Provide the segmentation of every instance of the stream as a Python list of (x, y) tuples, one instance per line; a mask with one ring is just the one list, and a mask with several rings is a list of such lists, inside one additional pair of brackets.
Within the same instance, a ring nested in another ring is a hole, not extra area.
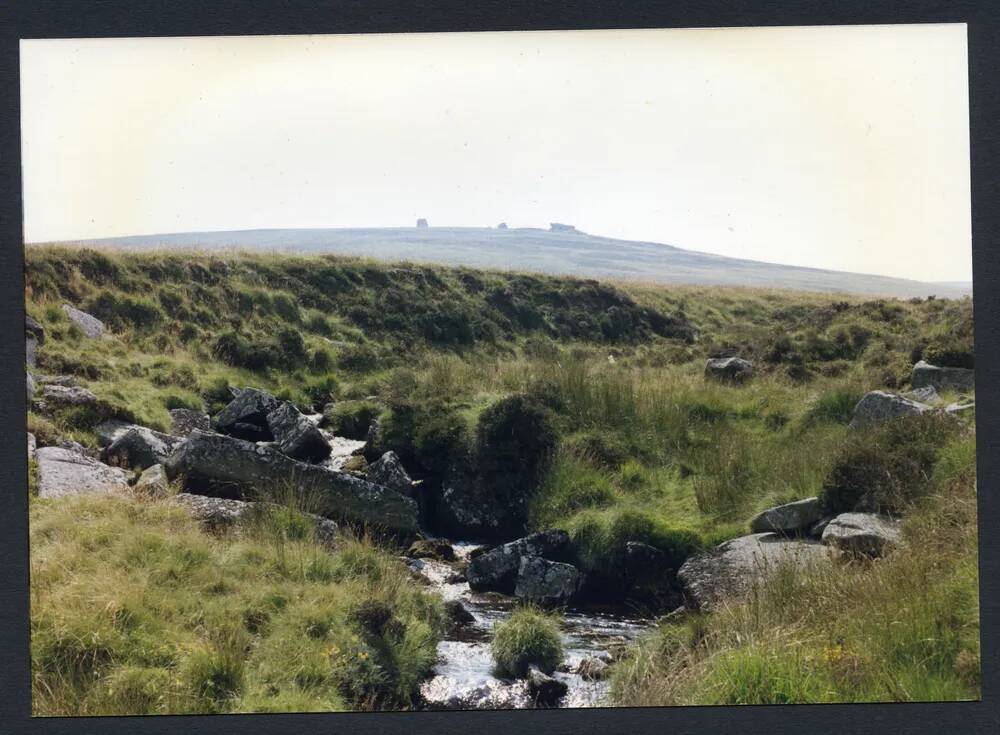
[[(416, 572), (426, 578), (445, 600), (457, 600), (474, 618), (473, 622), (456, 627), (438, 645), (438, 663), (434, 676), (422, 685), (421, 693), (428, 709), (497, 709), (528, 708), (534, 706), (525, 682), (500, 679), (493, 675), (490, 642), (494, 625), (506, 619), (517, 604), (516, 598), (497, 594), (472, 592), (465, 581), (454, 581), (454, 569), (446, 563), (424, 559), (411, 559), (406, 562)], [(564, 662), (552, 676), (568, 685), (568, 693), (560, 702), (560, 707), (592, 707), (605, 705), (609, 687), (608, 681), (587, 681), (576, 672), (581, 661), (590, 657), (611, 660), (614, 651), (632, 642), (655, 624), (652, 620), (615, 614), (569, 609), (563, 615), (562, 635), (565, 654)], [(456, 542), (453, 547), (459, 559), (465, 559), (478, 545)]]

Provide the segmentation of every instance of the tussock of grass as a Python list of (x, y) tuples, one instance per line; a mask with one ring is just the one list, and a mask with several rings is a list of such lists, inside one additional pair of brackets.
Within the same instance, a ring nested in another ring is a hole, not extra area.
[(666, 623), (615, 670), (613, 686), (616, 703), (629, 705), (722, 704), (764, 704), (808, 702), (918, 701), (976, 699), (980, 696), (978, 591), (974, 479), (974, 440), (965, 438), (947, 446), (934, 476), (934, 490), (921, 500), (904, 522), (905, 548), (879, 561), (837, 565), (831, 570), (799, 574), (788, 568), (753, 592), (746, 602), (682, 623)]
[(521, 678), (527, 676), (530, 667), (534, 666), (546, 673), (552, 673), (562, 661), (564, 653), (559, 628), (559, 620), (553, 615), (532, 606), (522, 606), (515, 610), (507, 620), (497, 625), (494, 631), (491, 647), (497, 674), (504, 677)]
[[(239, 537), (219, 538), (206, 535), (183, 510), (162, 502), (83, 497), (55, 502), (35, 501), (31, 509), (32, 567), (31, 571), (33, 704), (35, 715), (74, 715), (280, 711), (292, 706), (306, 710), (404, 708), (411, 705), (420, 681), (432, 668), (441, 616), (438, 601), (413, 585), (403, 565), (363, 540), (344, 539), (332, 555), (309, 538), (306, 526), (291, 519), (290, 511), (274, 511), (281, 517), (254, 525)], [(364, 629), (351, 614), (362, 604), (379, 604), (387, 613), (387, 623), (379, 630)]]

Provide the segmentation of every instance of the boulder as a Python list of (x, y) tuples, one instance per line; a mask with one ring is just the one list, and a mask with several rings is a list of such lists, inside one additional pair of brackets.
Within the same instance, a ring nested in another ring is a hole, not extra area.
[(751, 362), (738, 357), (726, 357), (722, 358), (711, 358), (707, 360), (704, 373), (706, 378), (728, 383), (742, 383), (750, 379), (753, 374), (753, 366)]
[(266, 417), (267, 425), (274, 438), (276, 449), (293, 458), (311, 462), (319, 462), (330, 456), (331, 447), (317, 426), (289, 403), (282, 402), (270, 410)]
[(184, 408), (178, 408), (169, 410), (171, 421), (171, 434), (178, 437), (186, 437), (195, 429), (206, 431), (211, 430), (211, 424), (209, 416), (202, 411)]
[(549, 530), (530, 535), (494, 548), (471, 559), (466, 574), (471, 589), (475, 591), (494, 591), (512, 595), (515, 587), (522, 557), (540, 557), (559, 561), (566, 560), (569, 549), (569, 535), (563, 530)]
[(899, 544), (901, 536), (898, 523), (887, 516), (867, 513), (844, 513), (833, 518), (822, 532), (822, 543), (836, 548), (846, 553), (856, 556), (864, 556), (872, 558), (881, 556)]
[(278, 406), (279, 401), (267, 392), (252, 388), (247, 388), (237, 391), (233, 399), (214, 419), (215, 428), (221, 433), (249, 441), (272, 441), (274, 437), (268, 425), (267, 418), (269, 412)]
[(542, 707), (555, 707), (568, 691), (568, 687), (566, 683), (544, 673), (536, 667), (531, 667), (527, 676), (528, 693), (535, 706)]
[(964, 419), (975, 419), (975, 402), (956, 402), (946, 406), (944, 410), (949, 414)]
[[(621, 581), (623, 586), (619, 588), (610, 584), (606, 584), (606, 580), (598, 578), (589, 580), (591, 587), (599, 585), (607, 588), (608, 592), (613, 594), (617, 589), (621, 589), (622, 593), (641, 592), (642, 588), (651, 583), (655, 587), (667, 576), (676, 571), (672, 566), (667, 557), (661, 550), (642, 542), (630, 541), (625, 544)], [(592, 589), (587, 593), (593, 593)]]
[(934, 366), (922, 360), (914, 365), (911, 375), (911, 385), (916, 389), (931, 386), (939, 390), (950, 389), (960, 391), (970, 391), (975, 389), (975, 370), (966, 368), (946, 367)]
[(127, 421), (111, 418), (113, 419), (107, 419), (98, 424), (94, 429), (98, 441), (98, 445), (102, 447), (106, 447), (112, 444), (130, 429), (137, 425)]
[(514, 592), (517, 598), (543, 605), (565, 605), (580, 589), (582, 578), (577, 568), (570, 564), (550, 561), (540, 557), (522, 556), (519, 567)]
[(161, 464), (154, 464), (143, 471), (141, 475), (134, 486), (134, 490), (139, 493), (148, 497), (155, 498), (163, 498), (168, 496), (169, 492), (169, 482), (165, 472)]
[(49, 384), (42, 387), (41, 398), (47, 406), (62, 408), (84, 406), (96, 406), (99, 401), (96, 395), (86, 388), (78, 387), (71, 387)]
[(102, 460), (110, 465), (137, 470), (144, 470), (156, 464), (161, 464), (167, 460), (175, 448), (182, 440), (141, 426), (131, 426), (123, 432), (109, 445), (102, 452)]
[(737, 538), (723, 543), (713, 549), (691, 557), (680, 568), (677, 575), (691, 604), (701, 610), (710, 610), (727, 600), (744, 596), (758, 584), (765, 584), (775, 570), (787, 566), (804, 571), (829, 563), (836, 554), (832, 549), (814, 541), (790, 540), (773, 533), (762, 533)]
[(751, 531), (755, 533), (774, 532), (787, 535), (796, 533), (810, 527), (822, 518), (823, 513), (820, 501), (816, 496), (778, 506), (763, 511), (753, 518), (750, 523)]
[(462, 626), (475, 622), (475, 618), (465, 607), (460, 600), (453, 599), (444, 601), (444, 610), (447, 620), (454, 626)]
[(33, 433), (29, 432), (27, 434), (27, 455), (29, 460), (34, 458), (37, 445), (36, 437)]
[(37, 391), (37, 387), (31, 373), (26, 373), (26, 396), (29, 407)]
[(71, 375), (45, 375), (38, 377), (38, 383), (44, 385), (56, 385), (66, 387), (79, 387), (79, 383), (76, 377)]
[(581, 661), (577, 669), (577, 674), (586, 681), (600, 681), (606, 679), (610, 671), (610, 666), (608, 662), (595, 656), (588, 656)]
[(428, 228), (428, 223), (427, 219), (423, 218), (418, 218), (416, 222), (416, 228)]
[(71, 322), (77, 324), (86, 336), (90, 338), (100, 338), (104, 333), (106, 328), (103, 322), (95, 317), (68, 304), (63, 304), (62, 309), (67, 315)]
[(362, 473), (367, 466), (367, 462), (363, 456), (359, 455), (351, 455), (343, 459), (340, 469), (345, 472)]
[(195, 430), (173, 453), (164, 465), (170, 481), (181, 478), (187, 491), (216, 496), (240, 499), (249, 496), (263, 496), (289, 487), (309, 498), (321, 515), (387, 530), (406, 540), (411, 540), (418, 533), (416, 502), (391, 490), (346, 473), (294, 460), (269, 447), (222, 435)]
[(387, 451), (377, 460), (366, 468), (365, 475), (369, 481), (389, 488), (408, 496), (412, 494), (414, 483), (404, 468), (396, 453), (392, 451)]
[(37, 348), (44, 343), (45, 337), (45, 331), (41, 324), (26, 313), (25, 318), (26, 365), (30, 367), (35, 367)]
[(406, 552), (405, 556), (416, 559), (432, 559), (440, 561), (451, 562), (457, 560), (453, 547), (446, 541), (438, 539), (419, 539), (414, 541)]
[(931, 407), (889, 392), (876, 390), (868, 393), (856, 404), (850, 424), (851, 429), (876, 424), (899, 417), (919, 415), (931, 409)]
[(35, 450), (38, 478), (38, 496), (42, 498), (58, 498), (71, 495), (127, 493), (129, 489), (127, 473), (123, 470), (106, 465), (73, 449), (58, 447), (45, 447)]
[[(242, 522), (251, 517), (255, 507), (264, 504), (185, 493), (180, 493), (170, 500), (186, 508), (195, 519), (216, 531), (225, 531), (234, 529)], [(304, 513), (305, 517), (315, 521), (316, 540), (327, 546), (333, 546), (337, 538), (339, 530), (336, 524), (331, 520), (314, 514)]]
[(928, 404), (932, 404), (940, 401), (940, 397), (936, 389), (933, 385), (927, 385), (902, 394), (907, 398), (914, 401)]

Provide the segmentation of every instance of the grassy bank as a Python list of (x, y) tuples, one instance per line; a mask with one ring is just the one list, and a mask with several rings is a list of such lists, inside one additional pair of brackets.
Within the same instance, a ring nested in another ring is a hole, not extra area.
[(400, 709), (412, 705), (419, 683), (432, 668), (442, 618), (438, 599), (416, 588), (401, 562), (362, 540), (345, 539), (332, 554), (310, 537), (308, 523), (295, 523), (294, 512), (258, 521), (237, 537), (214, 537), (203, 532), (185, 510), (163, 501), (82, 497), (58, 501), (33, 500), (31, 511), (32, 694), (34, 714), (43, 716)]
[[(906, 512), (913, 545), (876, 565), (848, 565), (823, 579), (780, 580), (744, 605), (664, 630), (616, 673), (616, 697), (625, 704), (873, 699), (968, 698), (977, 692), (974, 427), (924, 427), (911, 434), (847, 429), (855, 403), (869, 389), (906, 389), (915, 360), (969, 368), (972, 364), (972, 302), (931, 299), (904, 301), (760, 290), (658, 287), (326, 257), (102, 252), (35, 247), (27, 252), (27, 308), (48, 332), (38, 355), (38, 374), (72, 374), (103, 400), (99, 408), (28, 415), (42, 445), (67, 436), (93, 446), (95, 419), (118, 414), (166, 430), (169, 407), (191, 406), (214, 412), (230, 399), (229, 386), (262, 387), (312, 413), (333, 402), (328, 418), (338, 432), (364, 439), (372, 417), (380, 422), (379, 450), (394, 449), (427, 493), (458, 472), (476, 472), (475, 483), (524, 501), (528, 530), (557, 526), (570, 532), (580, 567), (610, 595), (621, 598), (624, 543), (641, 540), (666, 555), (662, 580), (626, 601), (645, 610), (661, 610), (674, 586), (673, 571), (693, 552), (747, 532), (750, 517), (770, 505), (817, 495), (836, 500), (870, 485), (876, 507)], [(128, 535), (107, 542), (91, 565), (72, 535), (126, 522), (151, 531), (173, 555), (189, 545), (208, 558), (178, 589), (206, 589), (213, 570), (222, 569), (248, 589), (274, 584), (309, 590), (312, 579), (269, 577), (257, 568), (277, 564), (274, 547), (258, 543), (265, 565), (239, 562), (249, 541), (207, 541), (177, 515), (156, 505), (100, 509), (80, 500), (84, 522), (73, 524), (71, 510), (39, 503), (33, 512), (34, 562), (81, 557), (55, 582), (36, 588), (36, 626), (57, 615), (80, 574), (83, 586), (101, 590), (100, 574), (121, 577)], [(384, 700), (344, 692), (335, 673), (315, 687), (261, 663), (266, 637), (246, 650), (240, 692), (212, 705), (227, 711), (290, 707), (377, 707), (406, 701), (409, 683)], [(38, 691), (38, 701), (80, 711), (103, 707), (92, 690), (43, 656), (51, 627), (37, 629), (36, 670), (62, 672)], [(154, 596), (136, 603), (153, 621), (165, 617), (175, 638), (213, 650), (227, 648)], [(755, 361), (755, 378), (739, 388), (704, 379), (704, 360), (717, 354), (737, 354)], [(66, 301), (107, 321), (110, 337), (88, 340), (62, 313)], [(391, 602), (414, 630), (433, 622), (417, 609), (413, 590), (400, 581)], [(245, 603), (238, 594), (192, 598), (191, 617), (206, 605), (228, 619)], [(336, 630), (349, 630), (353, 601), (385, 595), (348, 591), (335, 606)], [(80, 624), (118, 636), (103, 615), (103, 597)], [(342, 645), (340, 632), (316, 642), (298, 641), (304, 661), (323, 646)], [(375, 583), (363, 564), (356, 577), (322, 582), (352, 589)], [(293, 621), (273, 629), (275, 651), (292, 643)], [(170, 671), (187, 671), (183, 650), (171, 658)], [(415, 668), (398, 680), (411, 683), (422, 660), (412, 653)], [(389, 562), (362, 544), (356, 551), (373, 559)], [(62, 534), (36, 535), (60, 520)], [(193, 697), (182, 679), (169, 690)], [(38, 582), (64, 568), (54, 561)], [(112, 672), (100, 658), (101, 682)], [(156, 668), (140, 657), (130, 667)], [(131, 514), (153, 514), (140, 524)]]

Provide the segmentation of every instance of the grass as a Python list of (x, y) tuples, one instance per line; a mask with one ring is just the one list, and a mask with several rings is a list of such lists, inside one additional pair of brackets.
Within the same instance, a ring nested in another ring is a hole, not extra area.
[[(82, 497), (55, 502), (34, 500), (31, 509), (32, 690), (35, 715), (92, 715), (236, 712), (405, 708), (413, 704), (419, 682), (432, 668), (442, 618), (438, 600), (412, 584), (403, 564), (361, 539), (344, 538), (332, 554), (309, 537), (306, 524), (290, 522), (288, 510), (276, 510), (280, 518), (258, 521), (237, 538), (207, 536), (183, 510), (163, 501)], [(375, 630), (362, 624), (356, 611), (373, 604), (385, 610), (385, 623)]]
[(978, 586), (974, 480), (974, 441), (966, 437), (948, 444), (933, 475), (933, 491), (919, 501), (904, 523), (905, 549), (877, 562), (854, 562), (815, 572), (779, 571), (777, 578), (755, 590), (744, 603), (731, 605), (709, 616), (696, 616), (683, 623), (666, 623), (614, 669), (614, 702), (625, 705), (732, 704), (773, 704), (799, 702), (925, 701), (978, 699), (980, 695)]
[[(617, 595), (624, 575), (624, 543), (641, 540), (665, 555), (667, 571), (641, 589), (644, 607), (670, 601), (674, 569), (686, 555), (747, 532), (749, 518), (768, 506), (812, 496), (843, 497), (877, 484), (872, 507), (903, 511), (935, 541), (881, 562), (760, 592), (753, 605), (670, 626), (618, 669), (618, 699), (625, 703), (837, 700), (975, 696), (974, 558), (966, 544), (975, 527), (972, 430), (913, 433), (847, 429), (856, 400), (872, 389), (905, 390), (915, 360), (972, 366), (972, 300), (888, 300), (781, 291), (595, 283), (543, 276), (330, 257), (115, 251), (34, 247), (26, 251), (26, 309), (47, 329), (35, 374), (71, 374), (102, 399), (97, 411), (30, 413), (27, 422), (42, 446), (66, 437), (94, 446), (93, 421), (115, 415), (167, 430), (172, 406), (218, 411), (230, 398), (229, 387), (260, 386), (310, 412), (324, 410), (339, 432), (364, 439), (373, 418), (379, 419), (378, 450), (394, 449), (426, 493), (460, 471), (511, 507), (526, 508), (525, 531), (554, 527), (569, 530), (580, 566)], [(266, 516), (246, 539), (205, 539), (189, 524), (175, 533), (159, 505), (137, 505), (157, 520), (147, 530), (210, 559), (176, 572), (182, 612), (159, 591), (134, 603), (179, 646), (165, 665), (148, 655), (121, 655), (114, 627), (91, 609), (74, 630), (107, 633), (110, 648), (90, 647), (36, 686), (37, 706), (48, 712), (175, 709), (188, 700), (215, 711), (405, 707), (432, 648), (433, 615), (420, 611), (414, 587), (366, 542), (350, 542), (332, 557), (311, 542), (299, 508)], [(60, 581), (37, 589), (36, 627), (65, 610), (87, 610), (83, 588), (118, 590), (162, 590), (159, 552), (147, 556), (153, 567), (121, 563), (129, 534), (97, 544), (93, 560), (77, 546), (68, 515), (57, 546), (33, 537), (33, 558)], [(704, 360), (717, 354), (738, 354), (755, 362), (755, 379), (739, 388), (703, 380)], [(106, 320), (110, 335), (87, 340), (59, 308), (67, 301)], [(80, 532), (127, 523), (123, 508), (84, 505)], [(130, 705), (79, 681), (74, 668), (97, 670)], [(361, 604), (375, 600), (394, 607), (387, 625), (363, 626), (386, 617)], [(952, 644), (919, 653), (935, 625)], [(55, 520), (63, 511), (39, 502), (31, 512)], [(250, 591), (266, 589), (284, 601), (280, 610)], [(199, 614), (219, 618), (208, 629), (189, 622)], [(248, 626), (230, 628), (253, 599)], [(955, 522), (944, 530), (929, 507)], [(391, 595), (374, 580), (393, 578)], [(319, 601), (317, 589), (343, 590)], [(210, 582), (207, 569), (227, 570)], [(146, 701), (160, 691), (167, 703)]]
[(496, 673), (501, 677), (522, 678), (527, 676), (531, 667), (536, 667), (544, 673), (551, 674), (562, 661), (564, 654), (557, 617), (532, 606), (521, 606), (512, 613), (509, 618), (495, 627), (491, 647)]

